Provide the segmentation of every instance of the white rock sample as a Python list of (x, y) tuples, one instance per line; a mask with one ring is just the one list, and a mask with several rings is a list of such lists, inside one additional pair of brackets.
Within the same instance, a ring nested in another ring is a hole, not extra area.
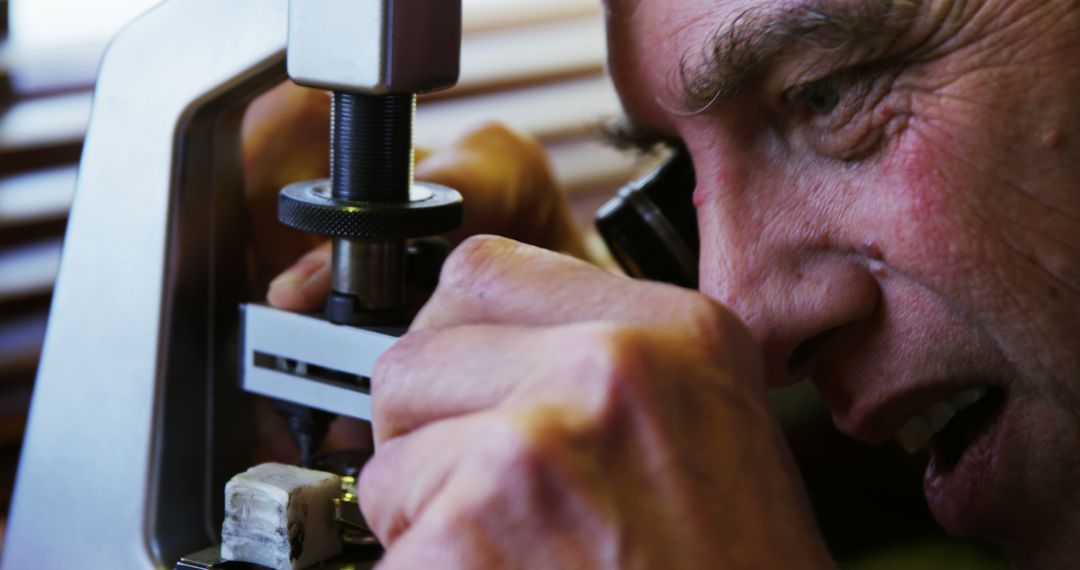
[(226, 511), (222, 531), (221, 557), (225, 559), (258, 564), (278, 570), (298, 570), (337, 555), (343, 549), (338, 527), (334, 520), (332, 499), (341, 495), (341, 479), (335, 474), (276, 463), (264, 463), (233, 477), (225, 486)]

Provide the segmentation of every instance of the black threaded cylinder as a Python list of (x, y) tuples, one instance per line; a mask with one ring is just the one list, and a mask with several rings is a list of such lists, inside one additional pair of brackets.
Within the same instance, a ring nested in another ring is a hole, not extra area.
[(332, 194), (335, 198), (359, 201), (380, 202), (407, 202), (413, 175), (412, 131), (415, 108), (415, 94), (376, 95), (334, 92), (332, 108), (332, 149), (331, 162)]

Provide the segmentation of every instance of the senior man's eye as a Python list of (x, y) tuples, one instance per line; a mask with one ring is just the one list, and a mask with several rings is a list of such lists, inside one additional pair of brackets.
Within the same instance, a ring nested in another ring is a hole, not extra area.
[(875, 112), (890, 103), (891, 89), (896, 73), (864, 69), (843, 71), (792, 87), (783, 93), (787, 129), (789, 135), (800, 140), (813, 151), (823, 155), (847, 161), (865, 158), (881, 148), (889, 113)]
[(815, 82), (810, 84), (797, 87), (787, 93), (785, 98), (789, 104), (805, 106), (807, 110), (822, 116), (830, 115), (841, 102), (841, 95), (836, 87), (826, 82)]

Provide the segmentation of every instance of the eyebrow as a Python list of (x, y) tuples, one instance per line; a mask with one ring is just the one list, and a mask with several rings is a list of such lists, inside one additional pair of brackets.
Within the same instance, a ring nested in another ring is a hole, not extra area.
[(836, 59), (859, 54), (867, 58), (878, 56), (894, 48), (910, 29), (925, 7), (923, 0), (806, 0), (780, 8), (764, 6), (748, 9), (715, 31), (696, 60), (692, 61), (689, 53), (682, 58), (679, 68), (684, 104), (695, 113), (702, 112), (714, 103), (730, 99), (740, 94), (772, 64), (779, 59), (794, 52), (825, 54)]

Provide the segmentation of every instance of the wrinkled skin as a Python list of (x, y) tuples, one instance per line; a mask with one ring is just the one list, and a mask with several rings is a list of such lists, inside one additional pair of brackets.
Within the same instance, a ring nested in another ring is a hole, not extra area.
[(688, 568), (825, 567), (827, 562), (781, 434), (763, 401), (763, 376), (755, 345), (733, 315), (701, 295), (669, 286), (634, 282), (580, 262), (500, 238), (482, 237), (467, 240), (449, 259), (435, 294), (414, 321), (410, 334), (381, 359), (373, 377), (377, 455), (360, 476), (360, 503), (378, 535), (390, 547), (382, 568)]
[(703, 238), (702, 291), (738, 313), (764, 348), (770, 383), (777, 385), (812, 376), (842, 430), (872, 442), (889, 438), (906, 418), (964, 386), (987, 384), (1004, 388), (1007, 397), (995, 444), (957, 480), (927, 481), (927, 496), (938, 520), (950, 531), (987, 537), (1002, 545), (1017, 566), (1061, 567), (1074, 560), (1080, 502), (1080, 361), (1078, 296), (1080, 292), (1080, 109), (1080, 17), (1076, 2), (988, 0), (984, 2), (926, 2), (927, 14), (913, 23), (909, 59), (859, 78), (870, 87), (841, 85), (839, 105), (830, 114), (783, 100), (785, 91), (828, 75), (830, 59), (808, 50), (776, 63), (755, 89), (691, 116), (671, 112), (681, 101), (670, 68), (685, 53), (696, 54), (716, 24), (766, 2), (617, 2), (611, 8), (612, 67), (629, 111), (650, 128), (684, 141), (693, 157), (699, 182), (695, 196)]
[[(1061, 0), (927, 1), (903, 42), (904, 56), (829, 86), (837, 96), (835, 107), (789, 95), (860, 61), (801, 50), (762, 70), (753, 86), (701, 108), (688, 108), (679, 89), (679, 62), (695, 60), (717, 27), (752, 9), (780, 5), (762, 0), (716, 2), (612, 0), (607, 7), (612, 72), (628, 112), (649, 131), (684, 142), (695, 163), (702, 248), (700, 294), (627, 280), (544, 251), (495, 238), (471, 239), (452, 256), (435, 294), (407, 335), (381, 362), (373, 380), (377, 456), (361, 477), (361, 505), (388, 549), (385, 568), (456, 567), (814, 568), (830, 565), (776, 426), (764, 410), (763, 387), (813, 378), (843, 431), (872, 442), (888, 440), (908, 417), (963, 388), (986, 384), (1004, 393), (1003, 409), (988, 432), (950, 475), (928, 477), (926, 487), (932, 509), (948, 531), (991, 538), (1022, 568), (1062, 568), (1074, 563), (1080, 527), (1080, 383), (1080, 302), (1080, 104), (1080, 18), (1076, 2)], [(285, 308), (299, 308), (286, 278), (269, 298)], [(285, 274), (306, 279), (323, 269), (309, 260)], [(317, 301), (326, 290), (315, 287), (304, 299)], [(531, 160), (513, 151), (500, 160)]]

